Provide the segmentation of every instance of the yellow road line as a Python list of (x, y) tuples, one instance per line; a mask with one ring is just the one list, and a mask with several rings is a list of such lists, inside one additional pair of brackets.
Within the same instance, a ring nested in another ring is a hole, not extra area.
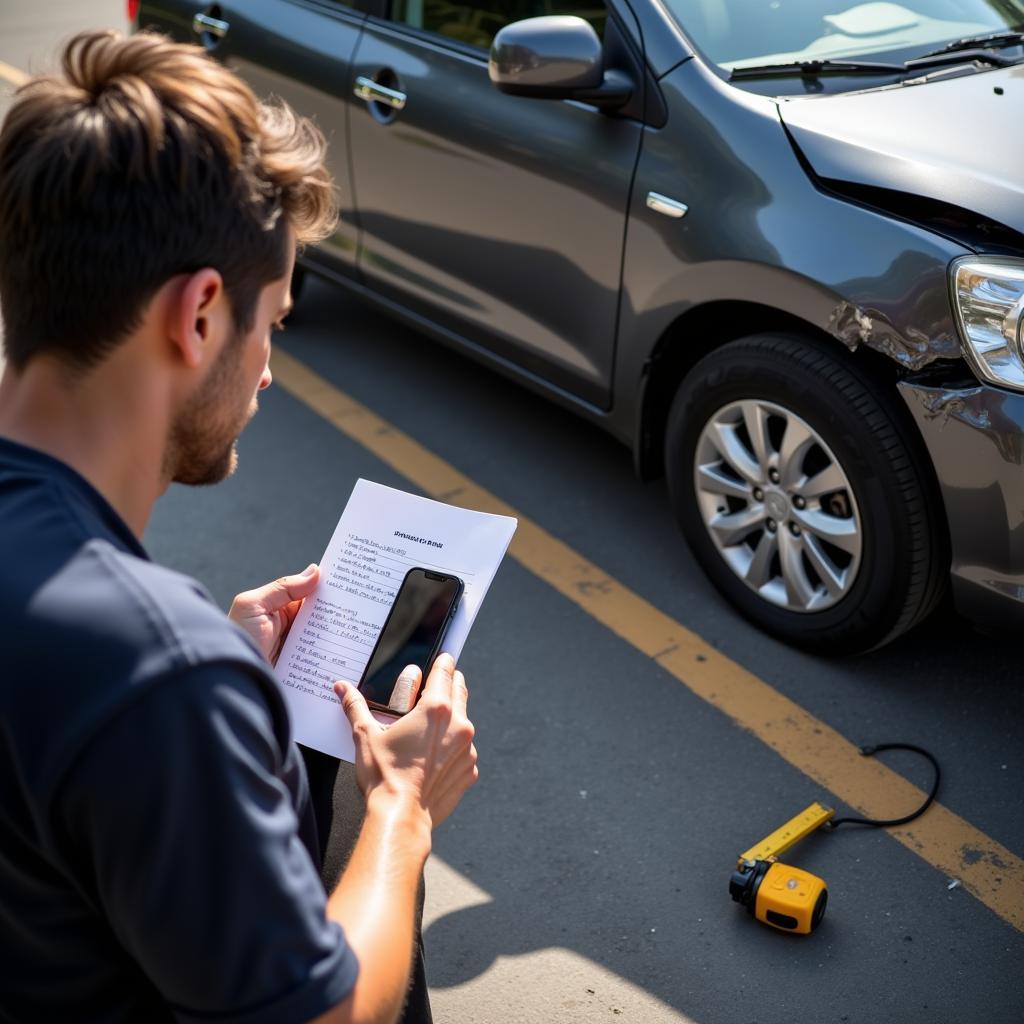
[(0, 61), (0, 79), (3, 79), (17, 88), (23, 85), (29, 81), (31, 76), (17, 68)]
[[(509, 552), (517, 561), (632, 646), (645, 654), (695, 693), (776, 751), (780, 756), (860, 813), (883, 818), (900, 816), (923, 800), (925, 793), (876, 759), (863, 757), (847, 739), (661, 611), (414, 440), (341, 391), (293, 357), (278, 349), (271, 360), (275, 380), (281, 387), (429, 495), (457, 505), (517, 517), (520, 523)], [(1016, 929), (1024, 932), (1024, 860), (940, 804), (934, 804), (920, 820), (889, 833), (941, 872), (960, 879), (965, 888)]]

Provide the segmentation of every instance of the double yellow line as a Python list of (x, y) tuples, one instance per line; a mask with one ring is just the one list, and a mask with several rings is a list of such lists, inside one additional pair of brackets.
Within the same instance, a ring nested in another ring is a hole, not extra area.
[[(272, 373), (279, 386), (433, 498), (466, 507), (517, 517), (520, 523), (509, 552), (523, 566), (640, 652), (648, 656), (702, 699), (715, 706), (844, 803), (871, 817), (896, 818), (924, 800), (925, 793), (876, 759), (866, 758), (847, 739), (683, 626), (414, 440), (338, 389), (301, 362), (277, 348), (272, 358)], [(934, 804), (922, 818), (890, 834), (941, 872), (960, 880), (964, 887), (1013, 927), (1024, 932), (1024, 861), (941, 804)]]

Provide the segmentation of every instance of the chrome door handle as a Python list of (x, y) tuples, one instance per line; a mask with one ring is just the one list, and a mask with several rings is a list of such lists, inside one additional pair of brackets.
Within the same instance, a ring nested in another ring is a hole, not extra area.
[(228, 22), (213, 17), (203, 13), (195, 13), (192, 22), (192, 29), (195, 34), (200, 35), (206, 33), (220, 40), (227, 34), (230, 26)]
[(646, 206), (655, 211), (672, 218), (683, 218), (688, 211), (688, 207), (679, 201), (652, 191), (646, 197)]
[(366, 101), (380, 103), (397, 110), (402, 110), (405, 106), (407, 97), (405, 93), (385, 87), (365, 76), (360, 76), (355, 80), (354, 93), (357, 97)]

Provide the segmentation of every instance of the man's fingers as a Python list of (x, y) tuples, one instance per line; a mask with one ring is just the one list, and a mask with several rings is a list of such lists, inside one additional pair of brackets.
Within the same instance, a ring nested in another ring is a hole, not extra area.
[(319, 582), (320, 570), (316, 564), (311, 564), (302, 573), (286, 576), (241, 595), (236, 598), (236, 604), (243, 602), (250, 605), (258, 606), (261, 611), (271, 613), (281, 610), (291, 603), (303, 599), (311, 594)]
[(449, 702), (452, 698), (455, 664), (453, 657), (447, 653), (442, 653), (436, 659), (427, 679), (424, 689), (424, 697), (432, 696)]
[(355, 686), (343, 681), (335, 681), (334, 690), (341, 701), (343, 709), (354, 731), (359, 726), (377, 726), (376, 721), (373, 717), (363, 696)]

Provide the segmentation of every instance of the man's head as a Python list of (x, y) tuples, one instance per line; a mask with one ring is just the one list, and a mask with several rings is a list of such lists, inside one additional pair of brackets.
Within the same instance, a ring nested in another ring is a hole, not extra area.
[(60, 365), (69, 381), (81, 379), (116, 356), (120, 345), (143, 329), (164, 333), (173, 359), (196, 371), (180, 389), (165, 456), (170, 478), (206, 483), (231, 471), (234, 440), (251, 411), (256, 389), (270, 381), (265, 371), (270, 329), (288, 304), (288, 285), (296, 244), (326, 236), (336, 218), (332, 186), (324, 165), (324, 141), (317, 128), (284, 105), (260, 104), (246, 85), (199, 49), (146, 33), (124, 38), (107, 31), (79, 34), (64, 50), (62, 76), (34, 80), (19, 92), (0, 133), (0, 292), (7, 361), (17, 374), (40, 358)]

